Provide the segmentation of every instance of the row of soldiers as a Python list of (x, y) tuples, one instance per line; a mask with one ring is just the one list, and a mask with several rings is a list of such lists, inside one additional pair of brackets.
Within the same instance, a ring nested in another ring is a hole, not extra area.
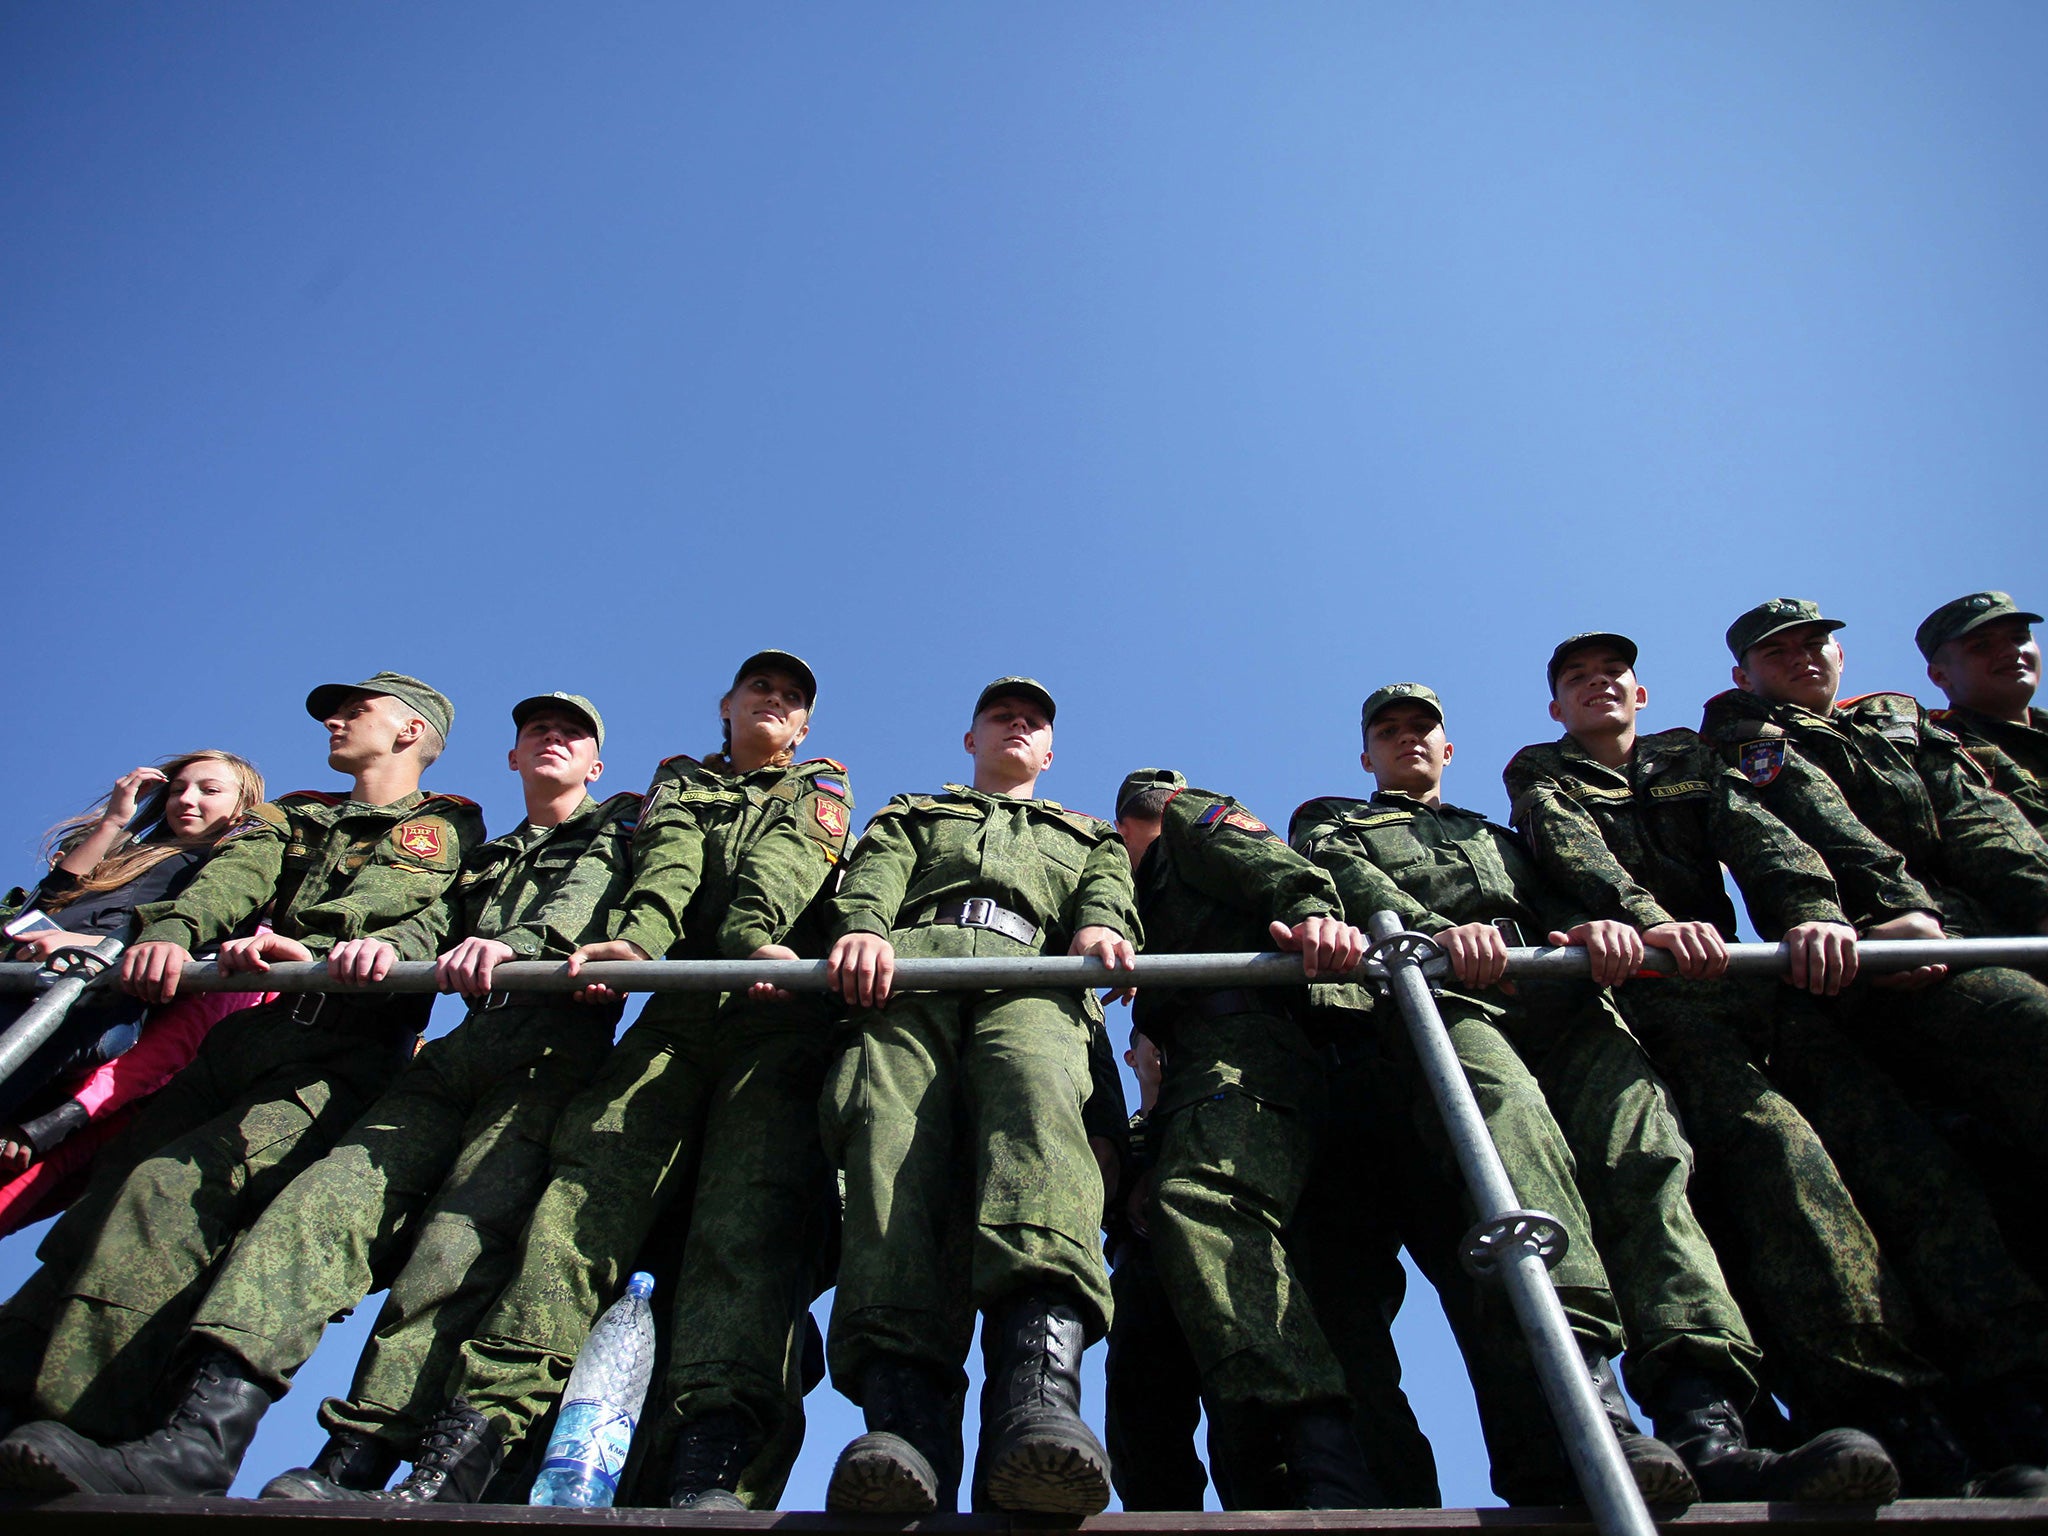
[[(809, 1301), (837, 1283), (824, 1363), (868, 1421), (833, 1469), (829, 1508), (907, 1514), (954, 1507), (965, 1479), (976, 1507), (1075, 1515), (1105, 1507), (1113, 1473), (1136, 1508), (1154, 1423), (1112, 1341), (1110, 1457), (1079, 1412), (1081, 1353), (1148, 1311), (1140, 1271), (1169, 1307), (1210, 1421), (1212, 1472), (1232, 1508), (1434, 1503), (1435, 1477), (1389, 1339), (1404, 1243), (1442, 1296), (1477, 1387), (1497, 1491), (1512, 1502), (1564, 1502), (1573, 1490), (1506, 1305), (1458, 1268), (1468, 1209), (1397, 1019), (1354, 979), (1369, 915), (1391, 909), (1448, 956), (1442, 1014), (1519, 1195), (1565, 1231), (1555, 1283), (1631, 1469), (1652, 1500), (2048, 1494), (2048, 1307), (2025, 1235), (2048, 1100), (2048, 987), (2024, 971), (1928, 967), (1881, 985), (1856, 977), (1856, 938), (2048, 932), (2048, 846), (2022, 809), (2039, 790), (2036, 617), (1987, 592), (1937, 610), (1919, 639), (1956, 706), (1939, 725), (1903, 695), (1839, 702), (1839, 624), (1794, 599), (1760, 605), (1729, 629), (1737, 686), (1709, 703), (1702, 731), (1637, 736), (1636, 646), (1612, 632), (1573, 635), (1547, 668), (1562, 737), (1509, 765), (1515, 831), (1444, 802), (1445, 705), (1418, 683), (1374, 691), (1361, 716), (1372, 797), (1311, 800), (1281, 838), (1236, 801), (1149, 768), (1123, 782), (1113, 826), (1038, 797), (1056, 706), (1040, 683), (1009, 676), (982, 690), (965, 737), (973, 782), (890, 800), (847, 856), (853, 800), (842, 764), (796, 758), (818, 691), (810, 667), (784, 651), (748, 657), (722, 703), (723, 751), (665, 762), (646, 795), (591, 799), (604, 724), (588, 698), (542, 694), (513, 710), (527, 821), (487, 841), (473, 804), (417, 788), (453, 719), (444, 695), (391, 672), (309, 696), (350, 793), (288, 795), (253, 815), (123, 956), (122, 985), (163, 1002), (195, 949), (217, 944), (223, 970), (322, 956), (337, 983), (374, 982), (398, 959), (433, 959), (469, 1015), (414, 1054), (425, 1000), (348, 989), (256, 1006), (221, 1024), (44, 1239), (41, 1268), (0, 1311), (0, 1398), (24, 1423), (0, 1442), (0, 1479), (15, 1487), (168, 1493), (220, 1492), (328, 1319), (389, 1288), (349, 1396), (322, 1405), (327, 1447), (264, 1491), (304, 1499), (476, 1500), (524, 1465), (595, 1314), (651, 1248), (674, 1275), (664, 1383), (640, 1481), (683, 1510), (772, 1506), (801, 1437)], [(897, 992), (897, 957), (1087, 954), (1123, 970), (1148, 951), (1298, 950), (1309, 989), (1143, 989), (1133, 1030), (1162, 1063), (1144, 1170), (1118, 1168), (1102, 1112), (1103, 1012), (1086, 991)], [(836, 997), (659, 993), (614, 1046), (623, 999), (594, 979), (574, 1001), (494, 990), (498, 963), (824, 957)], [(1727, 864), (1760, 932), (1789, 946), (1789, 986), (1726, 980)], [(1594, 974), (1583, 982), (1506, 982), (1506, 949), (1521, 937), (1584, 946)], [(985, 1359), (980, 1445), (968, 1480), (959, 1428), (977, 1314)], [(1097, 1247), (1106, 1196), (1126, 1176), (1118, 1265), (1113, 1283)], [(1633, 979), (1647, 946), (1671, 952), (1682, 981)], [(1618, 1357), (1656, 1435), (1636, 1425), (1609, 1364)]]

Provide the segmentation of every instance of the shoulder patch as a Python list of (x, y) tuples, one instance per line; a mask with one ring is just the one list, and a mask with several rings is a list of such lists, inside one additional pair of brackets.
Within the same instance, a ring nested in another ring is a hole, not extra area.
[(1228, 801), (1219, 801), (1201, 813), (1196, 820), (1197, 825), (1213, 829), (1220, 826), (1229, 826), (1260, 836), (1272, 836), (1271, 828), (1249, 813), (1234, 807)]
[(818, 789), (844, 800), (847, 796), (847, 787), (843, 777), (836, 777), (829, 774), (819, 774), (813, 776), (810, 781)]
[(1784, 766), (1787, 744), (1783, 737), (1755, 739), (1744, 744), (1739, 748), (1737, 765), (1749, 782), (1758, 787), (1767, 786), (1778, 777)]
[(844, 839), (849, 827), (850, 819), (845, 806), (833, 799), (815, 799), (813, 803), (813, 813), (817, 822), (832, 839)]
[(1363, 828), (1370, 828), (1388, 825), (1411, 823), (1414, 818), (1412, 812), (1401, 810), (1384, 810), (1348, 820), (1347, 824)]
[(1654, 800), (1668, 799), (1702, 794), (1710, 790), (1710, 785), (1704, 780), (1682, 780), (1653, 786), (1648, 789), (1649, 797)]
[(434, 816), (404, 823), (394, 829), (391, 835), (393, 843), (402, 851), (422, 859), (440, 859), (452, 841), (447, 823)]

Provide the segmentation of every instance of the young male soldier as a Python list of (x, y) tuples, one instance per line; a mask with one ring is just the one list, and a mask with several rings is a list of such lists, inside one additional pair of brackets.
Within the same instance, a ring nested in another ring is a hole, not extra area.
[[(1365, 1508), (1386, 1504), (1354, 1434), (1343, 1369), (1320, 1328), (1283, 1238), (1315, 1160), (1324, 1063), (1305, 1031), (1306, 995), (1300, 988), (1212, 989), (1146, 987), (1134, 1000), (1134, 1027), (1170, 1046), (1169, 1062), (1155, 1114), (1158, 1135), (1151, 1223), (1152, 1248), (1176, 1316), (1201, 1369), (1203, 1398), (1214, 1421), (1220, 1489), (1245, 1490), (1275, 1486), (1288, 1508)], [(1335, 884), (1232, 799), (1189, 787), (1176, 771), (1147, 768), (1127, 776), (1117, 794), (1117, 825), (1134, 868), (1139, 913), (1151, 952), (1220, 953), (1279, 947), (1300, 953), (1309, 978), (1355, 969), (1364, 951), (1364, 935), (1343, 920)]]
[[(1388, 909), (1444, 947), (1459, 989), (1446, 992), (1442, 1011), (1469, 1072), (1490, 1082), (1515, 1077), (1517, 1054), (1532, 1067), (1577, 1159), (1577, 1182), (1592, 1212), (1591, 1227), (1628, 1317), (1630, 1384), (1692, 1473), (1719, 1494), (1819, 1499), (1892, 1498), (1897, 1474), (1877, 1443), (1852, 1431), (1835, 1432), (1783, 1457), (1746, 1449), (1735, 1410), (1753, 1401), (1758, 1353), (1686, 1196), (1691, 1157), (1664, 1091), (1603, 989), (1634, 970), (1633, 929), (1612, 920), (1589, 917), (1543, 883), (1514, 835), (1440, 799), (1441, 778), (1452, 753), (1435, 693), (1408, 683), (1379, 689), (1364, 706), (1365, 764), (1379, 787), (1365, 806), (1330, 806), (1301, 840), (1312, 858), (1335, 872), (1350, 916)], [(1500, 989), (1507, 956), (1501, 920), (1562, 943), (1582, 943), (1595, 963), (1592, 982), (1522, 982)], [(1657, 1465), (1628, 1438), (1633, 1430), (1602, 1355), (1589, 1348), (1588, 1359), (1643, 1482)], [(1550, 1193), (1523, 1188), (1512, 1160), (1508, 1170), (1525, 1202)]]
[[(32, 1379), (34, 1413), (107, 1443), (139, 1435), (159, 1414), (163, 1374), (182, 1339), (210, 1268), (293, 1178), (323, 1154), (404, 1065), (431, 1008), (432, 996), (339, 992), (290, 996), (233, 1014), (210, 1033), (194, 1061), (152, 1101), (120, 1143), (100, 1160), (87, 1193), (44, 1238), (41, 1267), (0, 1313), (0, 1347), (8, 1397), (25, 1397)], [(300, 791), (258, 808), (175, 900), (138, 910), (142, 931), (122, 959), (122, 986), (151, 1004), (170, 1001), (193, 949), (222, 940), (221, 968), (242, 973), (325, 955), (334, 982), (367, 982), (378, 970), (381, 935), (434, 906), (484, 829), (473, 801), (419, 792), (419, 775), (441, 752), (454, 710), (446, 697), (415, 678), (385, 671), (357, 684), (325, 684), (308, 695), (307, 710), (329, 733), (329, 766), (353, 780), (348, 795)], [(10, 1442), (0, 1458), (0, 1477), (34, 1476)], [(403, 958), (431, 959), (433, 944), (415, 929)], [(228, 938), (265, 909), (271, 929), (246, 938)], [(203, 1411), (210, 1422), (228, 1406), (216, 1395)]]
[(1950, 700), (1949, 709), (1933, 711), (1932, 719), (1957, 736), (1991, 776), (1995, 787), (2010, 797), (2038, 830), (2048, 830), (2048, 712), (2031, 706), (2040, 678), (2041, 651), (2031, 629), (2042, 617), (2019, 609), (2008, 594), (1991, 590), (1968, 595), (1941, 606), (1920, 625), (1914, 638), (1928, 665), (1928, 676)]
[[(1700, 1179), (1734, 1235), (1739, 1271), (1768, 1327), (1779, 1391), (1803, 1423), (1868, 1427), (1893, 1452), (1908, 1494), (1958, 1493), (1953, 1457), (1930, 1454), (1951, 1440), (1927, 1397), (1941, 1379), (1908, 1341), (1918, 1334), (1893, 1269), (1941, 1345), (1929, 1350), (1974, 1397), (2048, 1361), (2048, 1304), (2007, 1253), (1989, 1205), (1956, 1155), (1910, 1107), (1898, 1089), (1817, 1010), (1776, 980), (1726, 980), (1726, 943), (1737, 935), (1721, 865), (1733, 870), (1759, 931), (1791, 949), (1792, 985), (1829, 997), (1855, 977), (1854, 928), (1901, 912), (1843, 912), (1823, 861), (1759, 803), (1756, 789), (1689, 729), (1639, 736), (1636, 717), (1649, 698), (1635, 675), (1636, 644), (1615, 633), (1580, 633), (1558, 644), (1546, 669), (1562, 740), (1522, 749), (1504, 773), (1516, 820), (1546, 878), (1588, 911), (1634, 926), (1645, 945), (1674, 954), (1683, 980), (1634, 979), (1618, 993), (1619, 1006), (1675, 1094), (1700, 1157)], [(1775, 1467), (1756, 1467), (1731, 1406), (1702, 1400), (1688, 1412), (1728, 1452), (1695, 1469), (1704, 1489), (1724, 1482), (1728, 1497), (1772, 1498)]]
[(461, 940), (438, 961), (440, 987), (472, 998), (470, 1014), (450, 1033), (428, 1044), (334, 1149), (293, 1180), (236, 1247), (196, 1310), (183, 1352), (201, 1363), (201, 1388), (145, 1438), (106, 1449), (59, 1424), (30, 1425), (16, 1435), (15, 1461), (36, 1463), (44, 1486), (105, 1493), (224, 1494), (263, 1413), (314, 1350), (329, 1318), (347, 1313), (401, 1263), (348, 1397), (322, 1406), (330, 1439), (313, 1466), (274, 1479), (266, 1495), (327, 1498), (380, 1487), (428, 1426), (423, 1392), (446, 1377), (462, 1338), (507, 1277), (516, 1241), (547, 1171), (546, 1143), (561, 1105), (587, 1080), (609, 1047), (621, 1004), (580, 1005), (564, 995), (494, 993), (493, 968), (507, 961), (566, 957), (597, 927), (623, 884), (640, 796), (626, 792), (600, 805), (585, 790), (601, 773), (602, 718), (581, 696), (553, 693), (524, 700), (511, 711), (516, 734), (507, 765), (521, 777), (526, 816), (518, 830), (472, 848), (454, 889), (437, 905), (381, 932), (371, 975), (381, 978), (404, 950), (430, 949), (451, 933)]
[(864, 1408), (868, 1430), (842, 1451), (828, 1487), (828, 1509), (916, 1514), (951, 1505), (961, 1464), (950, 1404), (965, 1387), (961, 1364), (969, 1339), (958, 1323), (943, 1250), (960, 1203), (956, 1172), (971, 1178), (966, 1289), (985, 1320), (981, 1471), (987, 1499), (998, 1508), (1066, 1514), (1098, 1512), (1108, 1502), (1107, 1456), (1079, 1414), (1081, 1352), (1106, 1331), (1111, 1298), (1096, 1241), (1104, 1188), (1081, 1116), (1088, 1088), (1089, 994), (1029, 989), (897, 996), (892, 985), (895, 957), (1090, 955), (1127, 969), (1139, 934), (1129, 864), (1110, 824), (1032, 797), (1052, 758), (1054, 699), (1033, 679), (1005, 676), (981, 691), (965, 739), (975, 783), (894, 798), (876, 815), (849, 861), (832, 911), (840, 934), (827, 961), (832, 982), (857, 1009), (859, 1037), (832, 1073), (822, 1113), (846, 1180), (843, 1250), (827, 1354), (836, 1385)]
[[(1848, 912), (1887, 911), (1896, 900), (1875, 891), (1878, 883), (1916, 882), (1915, 913), (1864, 927), (1865, 937), (1925, 938), (2048, 932), (2048, 846), (2011, 801), (1995, 792), (1955, 737), (1930, 721), (1911, 696), (1890, 693), (1837, 702), (1844, 657), (1834, 632), (1843, 626), (1809, 602), (1781, 597), (1739, 616), (1727, 633), (1736, 686), (1707, 702), (1701, 734), (1756, 786), (1761, 802), (1826, 859)], [(2048, 986), (2026, 972), (2004, 967), (1932, 968), (1856, 989), (1842, 1004), (1851, 1036), (1905, 1083), (1971, 1109), (2005, 1143), (2036, 1198), (2045, 1193), (2038, 1150), (2048, 1139)]]

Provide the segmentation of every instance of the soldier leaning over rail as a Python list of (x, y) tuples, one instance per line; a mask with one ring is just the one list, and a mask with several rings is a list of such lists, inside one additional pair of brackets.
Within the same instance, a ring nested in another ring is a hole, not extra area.
[[(432, 997), (334, 993), (288, 997), (232, 1015), (211, 1032), (192, 1064), (153, 1101), (120, 1143), (101, 1158), (88, 1192), (44, 1238), (40, 1269), (0, 1312), (0, 1379), (9, 1398), (22, 1403), (33, 1380), (33, 1412), (106, 1442), (138, 1435), (185, 1382), (163, 1382), (209, 1268), (296, 1174), (318, 1158), (403, 1067), (431, 1008)], [(482, 838), (481, 818), (472, 801), (418, 791), (419, 774), (439, 754), (454, 712), (446, 697), (414, 678), (383, 672), (359, 684), (325, 684), (307, 697), (307, 711), (328, 730), (330, 767), (354, 779), (348, 796), (301, 791), (261, 808), (174, 901), (139, 911), (144, 927), (122, 961), (123, 986), (149, 1002), (169, 1001), (192, 948), (233, 933), (268, 905), (273, 931), (226, 943), (221, 968), (245, 972), (325, 954), (334, 981), (366, 979), (375, 969), (378, 936), (433, 906), (456, 877), (465, 852)], [(14, 1437), (0, 1443), (0, 1479), (36, 1486), (41, 1462)], [(421, 934), (404, 957), (431, 958), (432, 946)]]
[(1128, 862), (1110, 824), (1032, 796), (1052, 757), (1053, 698), (1035, 680), (1006, 676), (981, 691), (966, 738), (975, 784), (893, 799), (872, 821), (850, 861), (832, 912), (840, 933), (828, 962), (835, 984), (856, 1009), (857, 1040), (830, 1075), (822, 1116), (846, 1178), (844, 1245), (827, 1350), (835, 1385), (864, 1408), (868, 1431), (840, 1453), (826, 1495), (831, 1511), (918, 1514), (952, 1506), (961, 1458), (954, 1403), (966, 1385), (961, 1363), (971, 1339), (954, 1305), (960, 1279), (948, 1261), (963, 1173), (971, 1177), (966, 1287), (983, 1318), (984, 1390), (977, 1498), (1002, 1509), (1085, 1515), (1103, 1509), (1109, 1494), (1107, 1456), (1079, 1413), (1081, 1353), (1107, 1329), (1111, 1299), (1097, 1241), (1104, 1189), (1083, 1123), (1089, 1032), (1100, 1027), (1089, 994), (1061, 988), (895, 995), (891, 985), (895, 956), (1086, 954), (1128, 968), (1139, 930)]
[(1984, 591), (1953, 600), (1929, 615), (1917, 629), (1914, 641), (1926, 659), (1928, 676), (1949, 698), (1950, 708), (1934, 711), (1930, 718), (1959, 738), (1992, 779), (1993, 786), (2011, 798), (2037, 830), (2048, 830), (2048, 712), (2032, 706), (2041, 671), (2041, 651), (2030, 626), (2042, 622), (2041, 615), (2023, 611), (2004, 592)]
[[(1377, 691), (1364, 706), (1365, 762), (1380, 786), (1369, 803), (1325, 801), (1304, 808), (1298, 843), (1335, 874), (1350, 915), (1389, 909), (1445, 946), (1457, 984), (1442, 1007), (1454, 1044), (1488, 1111), (1504, 1099), (1533, 1097), (1532, 1069), (1576, 1159), (1576, 1183), (1626, 1318), (1630, 1383), (1678, 1454), (1636, 1430), (1607, 1362), (1614, 1336), (1574, 1318), (1586, 1359), (1646, 1500), (1674, 1502), (1698, 1496), (1691, 1468), (1726, 1497), (1727, 1436), (1707, 1432), (1694, 1410), (1712, 1403), (1731, 1413), (1754, 1398), (1758, 1352), (1686, 1196), (1692, 1157), (1660, 1083), (1603, 988), (1628, 975), (1627, 925), (1589, 915), (1546, 885), (1512, 833), (1440, 800), (1441, 779), (1452, 753), (1437, 696), (1418, 684), (1396, 684)], [(1823, 1500), (1889, 1498), (1897, 1491), (1897, 1475), (1876, 1441), (1846, 1429), (1826, 1434), (1783, 1456), (1757, 1452), (1749, 1464), (1773, 1497)], [(1501, 919), (1589, 948), (1594, 983), (1525, 981), (1500, 987), (1506, 959)], [(1544, 1168), (1508, 1141), (1502, 1154), (1521, 1199), (1540, 1205), (1566, 1193), (1527, 1176)], [(1587, 1219), (1572, 1200), (1561, 1208), (1576, 1244), (1588, 1234)], [(1467, 1357), (1482, 1392), (1501, 1362)], [(1542, 1439), (1541, 1422), (1522, 1426), (1517, 1439)], [(1501, 1446), (1500, 1432), (1489, 1422), (1489, 1446)]]
[(588, 699), (559, 693), (526, 699), (512, 709), (516, 737), (507, 762), (521, 777), (527, 817), (518, 830), (472, 848), (455, 887), (442, 901), (380, 935), (385, 970), (405, 952), (460, 938), (438, 963), (441, 986), (472, 998), (470, 1013), (452, 1032), (428, 1044), (333, 1150), (293, 1180), (231, 1253), (196, 1311), (182, 1351), (199, 1368), (193, 1389), (153, 1432), (106, 1449), (57, 1423), (28, 1426), (16, 1437), (44, 1466), (43, 1484), (103, 1493), (220, 1494), (231, 1484), (258, 1420), (316, 1348), (328, 1319), (351, 1311), (386, 1275), (397, 1272), (348, 1396), (322, 1406), (330, 1439), (313, 1466), (272, 1479), (264, 1496), (339, 1497), (348, 1489), (379, 1489), (429, 1426), (431, 1385), (446, 1377), (462, 1339), (509, 1274), (519, 1233), (547, 1172), (546, 1144), (558, 1112), (604, 1059), (622, 1006), (615, 1001), (586, 1006), (566, 997), (493, 993), (492, 970), (504, 961), (567, 957), (588, 934), (622, 889), (640, 796), (626, 792), (599, 805), (584, 788), (601, 773), (602, 720)]
[[(1675, 1093), (1700, 1160), (1696, 1181), (1713, 1196), (1702, 1208), (1766, 1342), (1773, 1385), (1802, 1425), (1863, 1427), (1888, 1446), (1908, 1494), (1956, 1493), (1922, 1451), (1950, 1438), (1932, 1397), (1946, 1370), (1977, 1404), (2006, 1402), (2048, 1363), (2048, 1303), (2010, 1255), (1974, 1173), (1816, 1003), (1855, 978), (1854, 930), (1822, 862), (1761, 804), (1755, 788), (1689, 729), (1637, 735), (1636, 716), (1649, 697), (1635, 675), (1636, 645), (1614, 633), (1581, 633), (1559, 644), (1546, 670), (1563, 739), (1521, 750), (1504, 773), (1516, 820), (1545, 876), (1589, 909), (1640, 929), (1643, 943), (1675, 954), (1683, 982), (1640, 976), (1618, 990), (1618, 1004)], [(1733, 871), (1760, 932), (1793, 946), (1792, 983), (1721, 978), (1736, 923), (1722, 883), (1723, 862)], [(1694, 1465), (1697, 1478), (1736, 1497), (1772, 1497), (1772, 1468), (1752, 1469), (1737, 1420), (1704, 1401), (1689, 1411), (1727, 1450)], [(1902, 913), (1853, 913), (1863, 926)], [(2013, 1492), (2028, 1480), (2014, 1474), (1998, 1486)]]

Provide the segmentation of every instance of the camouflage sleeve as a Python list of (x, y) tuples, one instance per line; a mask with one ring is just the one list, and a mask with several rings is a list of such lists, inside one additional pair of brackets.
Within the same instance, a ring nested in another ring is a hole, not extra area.
[(1106, 927), (1130, 941), (1133, 946), (1142, 946), (1143, 937), (1129, 857), (1121, 840), (1110, 834), (1091, 847), (1069, 906), (1073, 915), (1070, 933), (1092, 926)]
[(432, 957), (473, 933), (489, 887), (476, 881), (466, 867), (430, 904), (414, 914), (380, 931), (376, 936), (407, 957)]
[(727, 958), (744, 959), (765, 945), (780, 943), (810, 904), (843, 854), (851, 820), (852, 801), (807, 782), (795, 801), (772, 820), (745, 853), (735, 876), (735, 893), (719, 928), (718, 951)]
[(908, 804), (899, 796), (874, 817), (847, 859), (839, 890), (831, 902), (828, 922), (829, 936), (834, 939), (855, 932), (889, 936), (899, 915), (917, 863), (918, 852), (906, 814)]
[(274, 804), (258, 806), (227, 838), (180, 894), (169, 901), (140, 905), (134, 914), (139, 927), (134, 943), (169, 942), (190, 950), (229, 937), (274, 894), (289, 833), (287, 814)]
[(1374, 914), (1385, 909), (1395, 912), (1407, 929), (1431, 935), (1458, 925), (1452, 920), (1432, 911), (1402, 890), (1396, 882), (1373, 862), (1363, 845), (1339, 828), (1310, 837), (1301, 850), (1311, 861), (1331, 874), (1348, 921), (1363, 929)]
[(652, 959), (664, 958), (682, 937), (685, 913), (704, 876), (705, 833), (691, 806), (683, 802), (675, 779), (658, 776), (645, 804), (632, 844), (630, 882), (611, 917), (609, 938), (631, 942)]
[(2048, 824), (2048, 786), (2002, 748), (1980, 738), (1966, 738), (1964, 748), (1967, 756), (1989, 775), (1992, 788), (2012, 801), (2019, 809), (2026, 820), (2038, 831)]
[[(1907, 872), (1903, 855), (1861, 822), (1827, 773), (1788, 741), (1778, 773), (1758, 790), (1758, 798), (1798, 839), (1820, 855), (1837, 888), (1840, 906), (1859, 930), (1914, 910), (1940, 916), (1940, 905), (1928, 889)], [(1728, 747), (1731, 759), (1738, 748)]]
[(2048, 921), (2048, 846), (2013, 802), (1990, 787), (1981, 768), (1966, 756), (1960, 744), (1936, 727), (1922, 727), (1917, 762), (1932, 799), (1949, 877), (2017, 928), (2028, 932)]
[(1315, 916), (1342, 916), (1343, 904), (1330, 875), (1295, 851), (1234, 799), (1195, 789), (1183, 789), (1168, 799), (1161, 819), (1181, 875), (1208, 896), (1291, 927)]
[(1546, 882), (1592, 918), (1622, 920), (1644, 930), (1673, 920), (1672, 916), (1613, 853), (1595, 817), (1547, 775), (1517, 783), (1512, 777), (1507, 784), (1513, 799), (1511, 819)]
[(603, 939), (608, 915), (624, 895), (633, 877), (632, 849), (641, 807), (640, 796), (623, 794), (605, 802), (606, 819), (556, 887), (518, 927), (494, 936), (511, 947), (520, 958), (565, 958), (582, 944)]
[(1716, 848), (1734, 876), (1754, 925), (1765, 939), (1776, 940), (1793, 927), (1810, 922), (1849, 923), (1826, 863), (1761, 802), (1749, 780), (1733, 769), (1722, 767), (1717, 777), (1711, 820)]
[(323, 956), (338, 943), (360, 937), (390, 941), (403, 960), (434, 959), (442, 934), (429, 934), (433, 923), (414, 925), (406, 921), (434, 908), (458, 876), (465, 856), (486, 837), (479, 809), (465, 804), (446, 808), (436, 807), (433, 815), (451, 830), (437, 852), (426, 856), (401, 845), (401, 832), (423, 818), (413, 817), (394, 826), (350, 882), (344, 895), (293, 912), (296, 938), (316, 956)]

